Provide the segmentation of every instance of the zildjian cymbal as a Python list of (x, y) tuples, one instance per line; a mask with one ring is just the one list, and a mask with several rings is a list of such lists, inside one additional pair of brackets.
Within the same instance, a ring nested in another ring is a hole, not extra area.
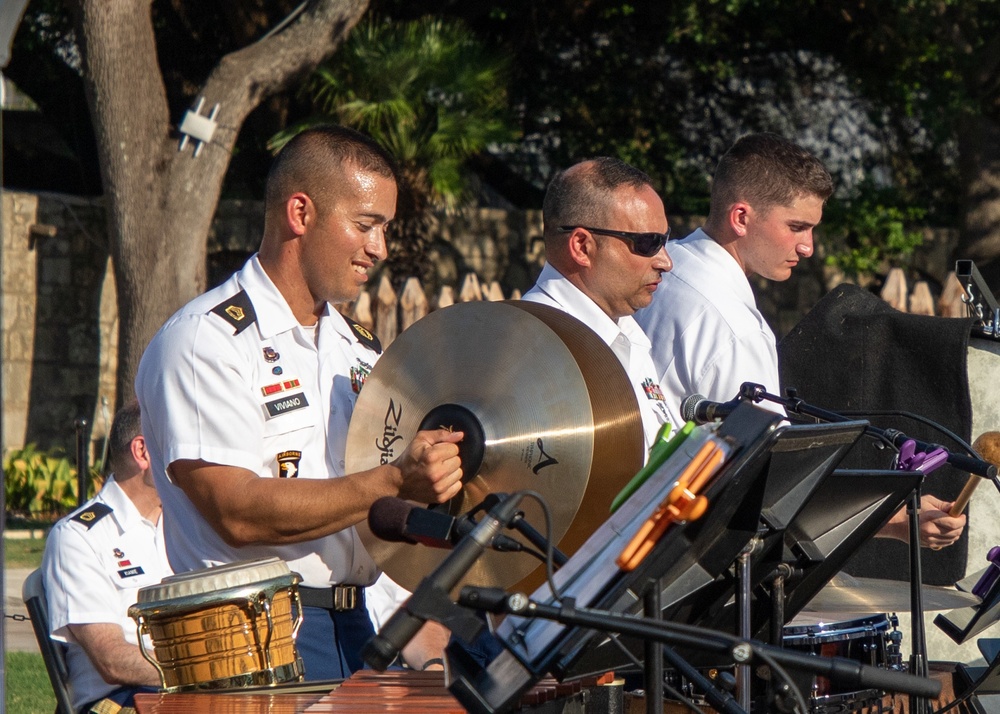
[[(350, 424), (346, 449), (347, 473), (354, 473), (392, 462), (401, 455), (418, 430), (443, 427), (465, 432), (460, 448), (464, 474), (461, 494), (438, 508), (453, 516), (469, 512), (489, 495), (530, 489), (542, 495), (551, 512), (554, 541), (569, 556), (608, 518), (611, 501), (643, 464), (643, 431), (634, 391), (622, 366), (607, 345), (583, 323), (554, 308), (526, 301), (463, 303), (432, 312), (399, 335), (376, 363), (359, 395)], [(363, 521), (357, 528), (374, 561), (393, 579), (411, 591), (447, 556), (448, 551), (378, 540)], [(508, 588), (516, 584), (529, 592), (544, 580), (540, 561), (526, 554), (489, 552), (484, 555), (460, 583)], [(520, 505), (527, 522), (545, 535), (544, 514), (534, 499), (525, 498)], [(519, 534), (509, 530), (507, 534), (527, 543)]]

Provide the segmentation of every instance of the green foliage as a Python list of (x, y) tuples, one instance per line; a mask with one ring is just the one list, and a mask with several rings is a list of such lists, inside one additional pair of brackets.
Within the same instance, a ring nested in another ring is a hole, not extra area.
[[(4, 459), (5, 504), (8, 511), (23, 514), (62, 514), (74, 508), (78, 502), (77, 469), (59, 448), (47, 453), (41, 450), (34, 444), (28, 444), (23, 448), (10, 451)], [(93, 494), (101, 480), (99, 468), (91, 468), (88, 497)]]
[(925, 209), (904, 205), (897, 192), (886, 189), (877, 189), (869, 185), (861, 188), (852, 199), (831, 201), (824, 216), (824, 238), (827, 252), (826, 263), (838, 267), (851, 277), (885, 272), (888, 267), (906, 267), (915, 250), (924, 242), (920, 226), (926, 215)]
[(327, 63), (316, 70), (302, 89), (316, 113), (273, 137), (268, 147), (276, 150), (305, 128), (324, 122), (342, 123), (368, 133), (392, 154), (400, 166), (401, 174), (396, 218), (392, 225), (387, 266), (398, 282), (415, 273), (426, 280), (431, 272), (425, 253), (430, 238), (431, 210), (436, 207), (454, 209), (470, 199), (465, 160), (485, 151), (491, 145), (515, 140), (517, 134), (508, 111), (507, 78), (509, 73), (508, 60), (491, 52), (461, 21), (424, 17), (412, 21), (395, 23), (370, 19), (352, 31), (342, 49)]
[(36, 653), (20, 652), (6, 652), (5, 656), (6, 674), (6, 713), (11, 714), (51, 714), (55, 708), (55, 697), (41, 655)]
[(453, 206), (462, 199), (466, 181), (460, 169), (463, 159), (485, 150), (490, 143), (512, 141), (516, 135), (507, 113), (507, 60), (491, 53), (461, 22), (428, 17), (409, 22), (393, 23), (371, 19), (351, 33), (343, 48), (331, 61), (317, 69), (303, 88), (317, 114), (277, 135), (269, 145), (276, 150), (302, 129), (321, 121), (333, 121), (351, 126), (370, 134), (394, 155), (414, 190), (424, 193), (431, 202)]

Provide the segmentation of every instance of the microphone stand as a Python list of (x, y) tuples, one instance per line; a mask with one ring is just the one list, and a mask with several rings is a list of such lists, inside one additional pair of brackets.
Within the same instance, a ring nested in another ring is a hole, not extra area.
[[(515, 529), (525, 537), (530, 543), (543, 552), (552, 549), (552, 561), (557, 569), (567, 563), (569, 558), (525, 519), (523, 511), (517, 511), (506, 527)], [(481, 504), (470, 511), (468, 515), (473, 516), (481, 510), (490, 510), (510, 495), (502, 492), (495, 492), (487, 495)]]
[[(1000, 485), (997, 481), (998, 472), (997, 467), (981, 459), (952, 451), (943, 446), (914, 439), (895, 429), (880, 429), (869, 424), (865, 428), (865, 433), (899, 449), (908, 441), (913, 441), (916, 448), (929, 454), (940, 448), (946, 455), (946, 461), (958, 469), (985, 478), (993, 480), (999, 490)], [(746, 382), (741, 385), (739, 398), (745, 401), (761, 402), (768, 401), (781, 405), (787, 413), (793, 413), (832, 423), (856, 420), (834, 412), (810, 405), (794, 395), (784, 398), (768, 393), (763, 385)]]
[[(644, 643), (644, 653), (646, 710), (647, 714), (662, 714), (664, 683), (664, 648), (657, 640), (647, 639)], [(660, 620), (662, 616), (661, 585), (660, 579), (656, 578), (648, 580), (643, 599), (643, 608), (646, 618)], [(671, 662), (675, 664), (680, 657), (671, 651)]]
[[(885, 430), (869, 425), (865, 429), (866, 434), (892, 444), (900, 451), (894, 467), (902, 471), (918, 471), (926, 475), (947, 461), (961, 469), (992, 480), (999, 490), (996, 467), (984, 461), (961, 454), (954, 454), (942, 446), (917, 441), (896, 430)], [(910, 574), (911, 633), (913, 640), (910, 662), (911, 673), (923, 677), (927, 676), (927, 648), (922, 605), (922, 568), (919, 537), (919, 513), (922, 487), (918, 484), (907, 500), (909, 566)], [(762, 385), (747, 382), (741, 386), (739, 398), (756, 402), (766, 400), (782, 405), (788, 412), (807, 416), (827, 422), (849, 421), (845, 416), (810, 405), (792, 394), (786, 399), (767, 393)], [(926, 699), (910, 693), (910, 711), (920, 714), (930, 711), (929, 703)]]
[[(942, 684), (934, 680), (863, 664), (841, 657), (825, 657), (789, 651), (753, 640), (738, 638), (715, 631), (603, 610), (576, 607), (575, 598), (563, 598), (556, 606), (535, 602), (522, 593), (507, 594), (503, 589), (466, 586), (461, 591), (458, 602), (462, 606), (525, 618), (539, 618), (598, 631), (623, 634), (668, 645), (677, 645), (706, 652), (724, 655), (738, 664), (763, 663), (772, 668), (772, 678), (781, 674), (774, 671), (774, 664), (827, 677), (839, 683), (860, 688), (873, 688), (917, 694), (924, 697), (938, 697)], [(729, 694), (720, 690), (706, 679), (706, 698), (715, 709), (726, 714), (745, 714), (746, 710)], [(778, 693), (785, 696), (793, 694), (801, 703), (806, 701), (792, 683), (787, 681)], [(667, 648), (672, 663), (677, 655)]]

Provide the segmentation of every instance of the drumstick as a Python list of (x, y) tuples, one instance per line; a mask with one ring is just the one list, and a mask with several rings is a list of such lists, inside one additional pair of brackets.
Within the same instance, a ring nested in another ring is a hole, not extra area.
[[(1000, 432), (990, 431), (982, 434), (974, 441), (973, 448), (981, 458), (991, 464), (1000, 466)], [(961, 515), (965, 509), (975, 489), (983, 479), (975, 475), (971, 475), (947, 515), (955, 517)]]

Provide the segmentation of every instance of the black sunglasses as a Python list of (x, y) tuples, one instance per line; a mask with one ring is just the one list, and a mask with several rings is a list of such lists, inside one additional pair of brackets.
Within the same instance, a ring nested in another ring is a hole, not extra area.
[(653, 257), (663, 248), (670, 238), (670, 228), (665, 233), (651, 232), (634, 232), (620, 231), (582, 226), (560, 226), (559, 230), (566, 233), (571, 232), (577, 228), (583, 229), (595, 234), (605, 235), (615, 237), (626, 241), (629, 245), (631, 252), (642, 257)]

